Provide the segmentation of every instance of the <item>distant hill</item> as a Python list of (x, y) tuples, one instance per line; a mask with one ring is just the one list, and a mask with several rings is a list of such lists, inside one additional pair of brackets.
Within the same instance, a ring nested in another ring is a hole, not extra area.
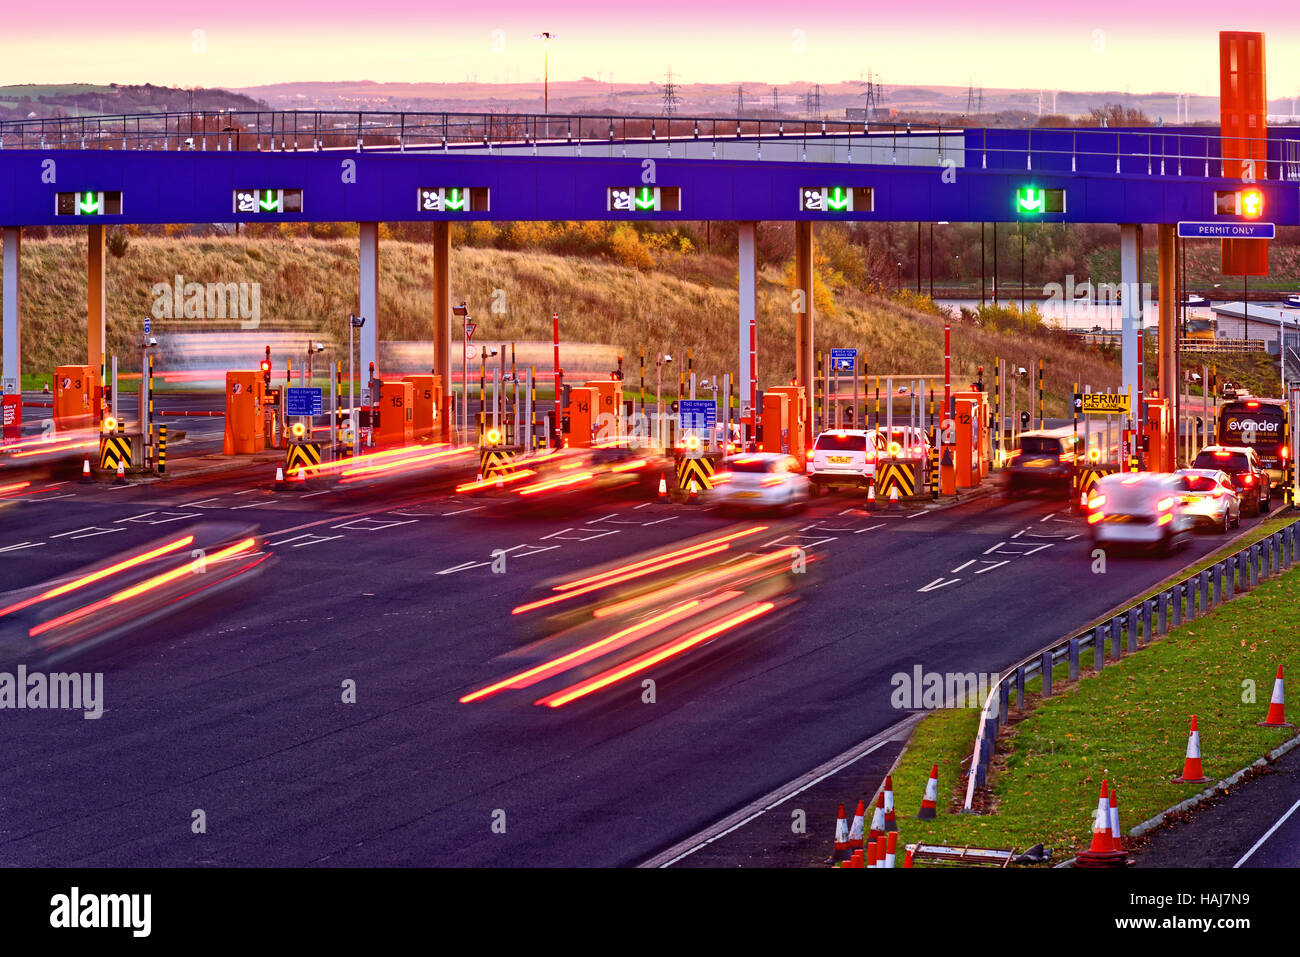
[(191, 90), (150, 85), (31, 84), (0, 86), (0, 119), (14, 119), (174, 111), (235, 109), (244, 110), (267, 108), (265, 103), (249, 95), (220, 89), (199, 89)]

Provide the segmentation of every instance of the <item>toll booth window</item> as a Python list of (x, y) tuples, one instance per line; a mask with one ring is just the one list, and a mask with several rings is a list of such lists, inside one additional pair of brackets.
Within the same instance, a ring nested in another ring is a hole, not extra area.
[(1022, 437), (1021, 444), (1022, 452), (1029, 454), (1037, 454), (1060, 455), (1063, 451), (1062, 445), (1059, 439), (1038, 436), (1034, 437)]
[(824, 433), (816, 439), (815, 449), (819, 451), (832, 451), (865, 452), (867, 447), (866, 442), (866, 437), (862, 435), (841, 435), (834, 433)]

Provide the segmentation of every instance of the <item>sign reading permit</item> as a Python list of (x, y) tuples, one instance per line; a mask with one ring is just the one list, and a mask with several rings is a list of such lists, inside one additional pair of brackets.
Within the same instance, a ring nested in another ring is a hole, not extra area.
[(1130, 411), (1129, 396), (1125, 393), (1120, 394), (1104, 393), (1075, 393), (1075, 405), (1076, 411), (1086, 414), (1125, 414)]

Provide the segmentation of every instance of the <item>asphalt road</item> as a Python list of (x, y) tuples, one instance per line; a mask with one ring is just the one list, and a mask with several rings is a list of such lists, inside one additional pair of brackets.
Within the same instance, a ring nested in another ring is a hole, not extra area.
[[(258, 522), (278, 562), (260, 577), (162, 621), (106, 651), (62, 667), (104, 671), (105, 715), (91, 722), (74, 712), (5, 711), (6, 768), (0, 783), (0, 865), (625, 865), (638, 863), (899, 720), (890, 700), (894, 672), (994, 672), (1104, 611), (1216, 544), (1206, 537), (1172, 560), (1111, 559), (1107, 574), (1091, 576), (1082, 523), (1046, 499), (976, 501), (936, 513), (866, 513), (842, 496), (827, 497), (761, 547), (796, 544), (821, 554), (793, 612), (741, 645), (659, 680), (656, 703), (642, 704), (639, 683), (593, 709), (551, 711), (512, 696), (461, 706), (458, 696), (503, 673), (496, 657), (520, 645), (509, 611), (540, 580), (729, 524), (697, 508), (622, 502), (571, 516), (523, 519), (415, 488), (274, 493), (263, 468), (137, 487), (53, 486), (0, 505), (0, 575), (7, 588), (43, 581), (205, 518)], [(807, 807), (809, 830), (834, 827), (834, 806)], [(492, 550), (511, 549), (507, 573), (491, 573)], [(190, 832), (195, 809), (206, 813), (206, 834)], [(346, 680), (356, 681), (357, 703), (341, 703)]]

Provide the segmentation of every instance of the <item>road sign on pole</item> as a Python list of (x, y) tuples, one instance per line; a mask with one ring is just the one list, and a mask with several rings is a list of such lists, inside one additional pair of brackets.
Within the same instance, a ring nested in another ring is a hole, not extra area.
[(323, 389), (319, 387), (287, 387), (286, 392), (286, 416), (310, 416), (323, 414)]
[(831, 349), (831, 360), (834, 369), (845, 371), (852, 371), (855, 367), (857, 352), (857, 348), (848, 348), (838, 349)]
[(692, 431), (698, 433), (711, 430), (716, 426), (717, 409), (715, 400), (697, 399), (681, 399), (678, 405), (680, 426), (683, 431)]
[(1127, 414), (1130, 410), (1130, 402), (1129, 395), (1125, 393), (1107, 393), (1093, 392), (1091, 393), (1075, 393), (1074, 400), (1075, 412), (1081, 414)]
[(477, 323), (467, 321), (465, 324), (465, 335), (467, 340), (472, 339), (477, 327)]

